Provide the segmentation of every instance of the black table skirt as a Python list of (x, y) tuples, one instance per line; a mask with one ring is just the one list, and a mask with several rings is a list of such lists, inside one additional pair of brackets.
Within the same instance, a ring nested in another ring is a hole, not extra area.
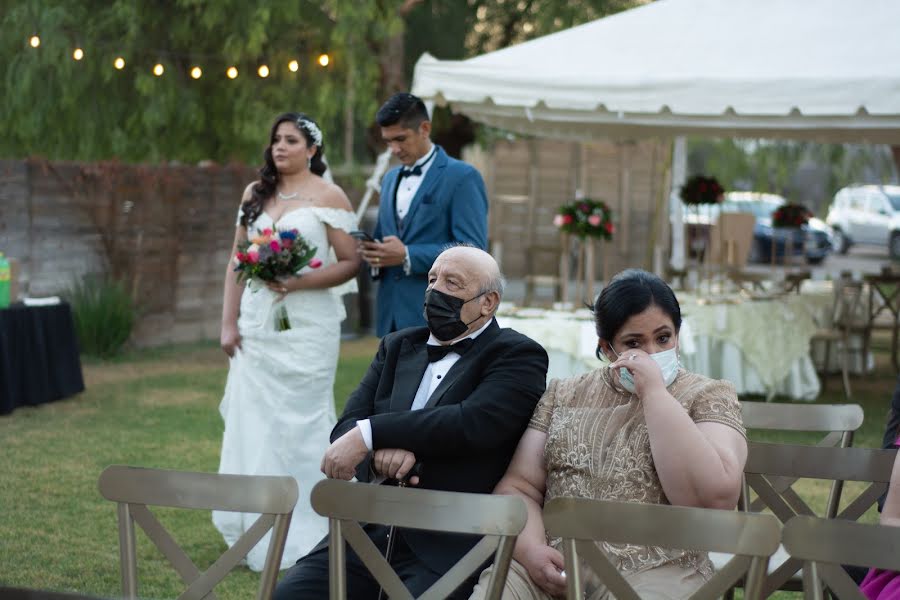
[(14, 305), (6, 309), (0, 309), (0, 415), (8, 414), (20, 406), (36, 405), (61, 399), (82, 392), (84, 388), (79, 352), (71, 311), (67, 303), (52, 306), (30, 307)]

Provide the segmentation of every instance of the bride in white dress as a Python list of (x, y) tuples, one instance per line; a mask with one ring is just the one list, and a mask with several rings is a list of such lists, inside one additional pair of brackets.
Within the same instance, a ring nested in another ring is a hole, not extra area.
[[(221, 345), (230, 358), (230, 367), (220, 411), (225, 424), (219, 473), (289, 475), (296, 479), (300, 490), (280, 568), (287, 568), (312, 548), (327, 532), (327, 520), (313, 513), (308, 500), (312, 486), (323, 477), (319, 467), (335, 422), (333, 387), (339, 351), (340, 323), (346, 317), (341, 294), (355, 290), (355, 276), (359, 267), (356, 241), (347, 233), (357, 228), (355, 215), (343, 190), (320, 177), (327, 169), (322, 159), (322, 132), (310, 118), (297, 112), (278, 116), (272, 128), (260, 180), (248, 185), (240, 208), (231, 258), (241, 240), (252, 239), (265, 229), (282, 230), (296, 229), (315, 248), (322, 265), (316, 269), (304, 268), (298, 276), (268, 285), (255, 281), (248, 286), (238, 284), (231, 260), (225, 274)], [(213, 522), (230, 547), (250, 527), (259, 515), (214, 511)], [(262, 571), (269, 534), (247, 556), (247, 566), (256, 571)], [(282, 303), (286, 307), (291, 329), (276, 332), (274, 308)]]

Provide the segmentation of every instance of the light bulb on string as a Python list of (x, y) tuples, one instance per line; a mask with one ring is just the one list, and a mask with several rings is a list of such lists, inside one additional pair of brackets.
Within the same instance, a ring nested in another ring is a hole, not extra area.
[(238, 76), (238, 70), (236, 67), (232, 66), (227, 69), (226, 74), (229, 79), (236, 79)]
[(84, 52), (82, 48), (78, 47), (76, 47), (73, 51), (72, 56), (74, 60), (79, 61), (83, 59), (84, 57)]
[(259, 77), (264, 78), (268, 77), (269, 73), (270, 73), (269, 69), (267, 65), (263, 64), (264, 65), (260, 65), (258, 69), (258, 73)]
[(120, 57), (117, 57), (114, 61), (114, 66), (116, 69), (121, 70), (125, 67), (125, 62), (124, 58)]
[(33, 48), (37, 48), (41, 45), (41, 40), (39, 36), (35, 34), (30, 37), (29, 42), (30, 46)]
[(202, 70), (199, 66), (195, 66), (191, 69), (190, 73), (191, 77), (196, 80), (196, 79), (200, 79), (202, 75)]
[(292, 60), (288, 63), (288, 67), (291, 72), (297, 72), (299, 69), (299, 62), (296, 60)]
[(163, 75), (165, 70), (164, 66), (160, 63), (157, 63), (153, 68), (153, 74), (158, 77), (162, 76)]
[(329, 65), (330, 61), (330, 57), (327, 53), (323, 53), (318, 57), (318, 61), (319, 65), (323, 67), (327, 67)]

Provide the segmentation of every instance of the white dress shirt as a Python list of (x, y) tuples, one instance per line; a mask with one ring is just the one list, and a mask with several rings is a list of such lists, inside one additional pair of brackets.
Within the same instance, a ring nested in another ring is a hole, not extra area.
[[(428, 363), (410, 409), (415, 410), (423, 408), (434, 391), (442, 381), (452, 366), (460, 359), (461, 355), (452, 351), (440, 360)], [(373, 450), (371, 424), (368, 418), (356, 421), (368, 450)], [(487, 323), (464, 339), (475, 339), (494, 321), (493, 317)], [(432, 333), (426, 343), (430, 345), (441, 345)]]
[(398, 185), (395, 196), (395, 207), (397, 215), (400, 220), (404, 219), (410, 209), (412, 201), (425, 177), (429, 168), (433, 163), (433, 157), (436, 152), (436, 148), (433, 143), (429, 152), (421, 158), (411, 167), (420, 166), (421, 170), (421, 175), (408, 175), (401, 178)]
[[(408, 175), (401, 178), (397, 187), (395, 197), (395, 208), (397, 216), (400, 220), (404, 219), (410, 209), (412, 201), (421, 185), (428, 170), (433, 163), (433, 159), (436, 152), (436, 147), (433, 143), (430, 150), (412, 166), (420, 165), (421, 175)], [(411, 266), (408, 247), (406, 253), (402, 267), (407, 277), (411, 272)], [(376, 277), (381, 272), (379, 267), (370, 266), (371, 276)]]

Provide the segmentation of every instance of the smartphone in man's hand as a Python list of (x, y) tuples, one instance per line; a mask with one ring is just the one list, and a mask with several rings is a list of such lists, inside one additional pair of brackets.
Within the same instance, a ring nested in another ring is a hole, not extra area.
[(364, 231), (358, 230), (352, 231), (350, 233), (351, 236), (360, 241), (368, 242), (372, 242), (376, 241), (371, 235)]

